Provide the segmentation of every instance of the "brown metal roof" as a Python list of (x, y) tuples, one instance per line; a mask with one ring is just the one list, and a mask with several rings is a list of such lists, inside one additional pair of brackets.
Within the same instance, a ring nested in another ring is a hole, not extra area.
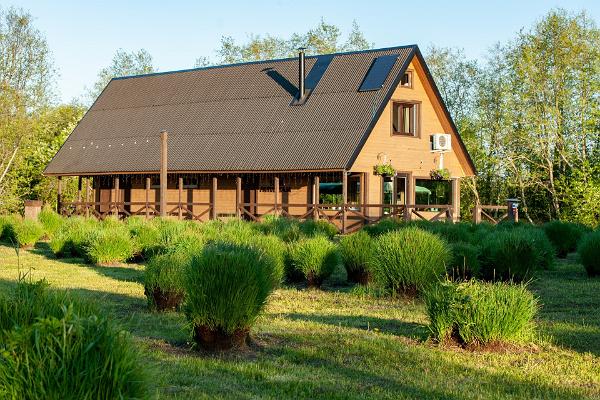
[[(46, 169), (44, 173), (63, 175), (158, 171), (160, 160), (160, 131), (169, 131), (168, 169), (174, 171), (255, 171), (330, 170), (347, 168), (369, 133), (373, 122), (416, 50), (416, 45), (368, 51), (336, 54), (314, 91), (303, 106), (291, 106), (290, 84), (297, 88), (298, 59), (275, 60), (112, 79)], [(359, 92), (358, 89), (375, 57), (397, 53), (398, 58), (382, 88), (376, 91)], [(317, 57), (306, 57), (306, 70), (310, 71)], [(289, 82), (273, 78), (277, 74)]]

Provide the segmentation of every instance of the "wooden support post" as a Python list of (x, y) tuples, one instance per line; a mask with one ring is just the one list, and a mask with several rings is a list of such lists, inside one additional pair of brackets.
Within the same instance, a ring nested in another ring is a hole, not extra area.
[(114, 178), (114, 182), (115, 200), (115, 208), (113, 208), (113, 214), (117, 216), (118, 217), (120, 209), (120, 204), (119, 206), (120, 200), (120, 180), (118, 176)]
[(360, 211), (364, 216), (365, 214), (365, 210), (364, 203), (365, 205), (364, 196), (365, 173), (360, 173), (359, 176), (359, 191), (360, 191), (359, 195), (358, 200), (360, 204)]
[(238, 219), (242, 216), (241, 212), (242, 194), (242, 179), (240, 176), (236, 177), (236, 216)]
[(160, 135), (161, 143), (161, 151), (160, 174), (160, 217), (167, 217), (167, 192), (168, 188), (167, 181), (168, 154), (168, 134), (166, 131), (162, 131)]
[[(363, 204), (369, 204), (369, 187), (370, 173), (366, 172), (364, 173), (363, 174), (364, 178), (363, 179), (363, 184), (361, 187), (361, 191), (363, 198)], [(370, 208), (365, 206), (364, 209), (364, 215), (369, 217), (372, 213)]]
[(347, 206), (347, 197), (348, 181), (347, 183), (348, 174), (346, 170), (343, 170), (342, 173), (342, 229), (342, 234), (346, 234), (347, 214), (346, 210)]
[(76, 209), (77, 211), (81, 211), (82, 193), (82, 177), (80, 176), (78, 176), (78, 184), (77, 201), (78, 205), (77, 203)]
[(460, 182), (459, 178), (453, 178), (451, 181), (452, 205), (452, 221), (457, 223), (460, 219)]
[(90, 177), (87, 177), (86, 180), (85, 199), (86, 217), (89, 217), (90, 215)]
[(274, 180), (274, 215), (279, 215), (279, 177), (275, 175)]
[(507, 210), (508, 220), (517, 223), (519, 220), (518, 208), (519, 206), (519, 199), (514, 198), (511, 198), (507, 199)]
[(217, 219), (216, 198), (218, 186), (218, 181), (216, 176), (213, 176), (212, 180), (211, 201), (211, 206), (210, 219)]
[(319, 218), (319, 213), (318, 209), (320, 201), (320, 175), (319, 177), (318, 175), (314, 177), (314, 182), (313, 203), (314, 207), (313, 210), (313, 218), (316, 220), (320, 219)]
[(473, 220), (475, 224), (477, 224), (481, 223), (481, 221), (482, 209), (480, 204), (475, 204), (475, 206), (473, 210)]
[(149, 204), (149, 200), (151, 184), (151, 179), (150, 177), (146, 177), (145, 188), (145, 213), (146, 219), (149, 219), (150, 213)]
[(392, 181), (392, 206), (390, 211), (392, 211), (390, 213), (393, 218), (397, 217), (397, 179), (396, 175), (391, 177)]
[(57, 179), (57, 213), (60, 214), (62, 213), (62, 176), (58, 176)]
[(178, 219), (181, 220), (183, 215), (182, 208), (183, 184), (183, 177), (179, 177), (178, 180)]

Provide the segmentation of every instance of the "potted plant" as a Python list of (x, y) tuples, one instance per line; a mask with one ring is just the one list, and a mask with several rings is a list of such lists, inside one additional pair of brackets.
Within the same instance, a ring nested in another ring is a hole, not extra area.
[(445, 168), (440, 168), (442, 169), (437, 169), (431, 170), (430, 175), (431, 179), (434, 180), (446, 180), (450, 179), (450, 172), (449, 170)]
[(394, 176), (396, 173), (396, 171), (389, 162), (384, 164), (379, 164), (374, 166), (374, 171), (375, 175), (386, 176)]

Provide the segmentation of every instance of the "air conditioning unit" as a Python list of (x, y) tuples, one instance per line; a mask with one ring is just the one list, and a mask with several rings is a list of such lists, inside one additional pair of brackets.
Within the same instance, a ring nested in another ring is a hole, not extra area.
[(444, 151), (451, 150), (451, 135), (449, 134), (444, 134), (438, 133), (432, 135), (432, 150), (435, 151)]

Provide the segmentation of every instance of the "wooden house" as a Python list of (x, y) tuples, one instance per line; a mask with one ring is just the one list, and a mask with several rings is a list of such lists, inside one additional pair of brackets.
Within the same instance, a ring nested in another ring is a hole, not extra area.
[(59, 185), (59, 211), (65, 214), (106, 215), (168, 215), (199, 220), (234, 217), (256, 220), (270, 214), (302, 218), (326, 218), (346, 232), (386, 216), (433, 219), (459, 218), (460, 178), (476, 174), (474, 166), (417, 46), (402, 46), (391, 48), (305, 57), (302, 50), (298, 58), (280, 59), (126, 77), (112, 79), (44, 171), (47, 176), (79, 176), (79, 194), (76, 202), (61, 202)]

